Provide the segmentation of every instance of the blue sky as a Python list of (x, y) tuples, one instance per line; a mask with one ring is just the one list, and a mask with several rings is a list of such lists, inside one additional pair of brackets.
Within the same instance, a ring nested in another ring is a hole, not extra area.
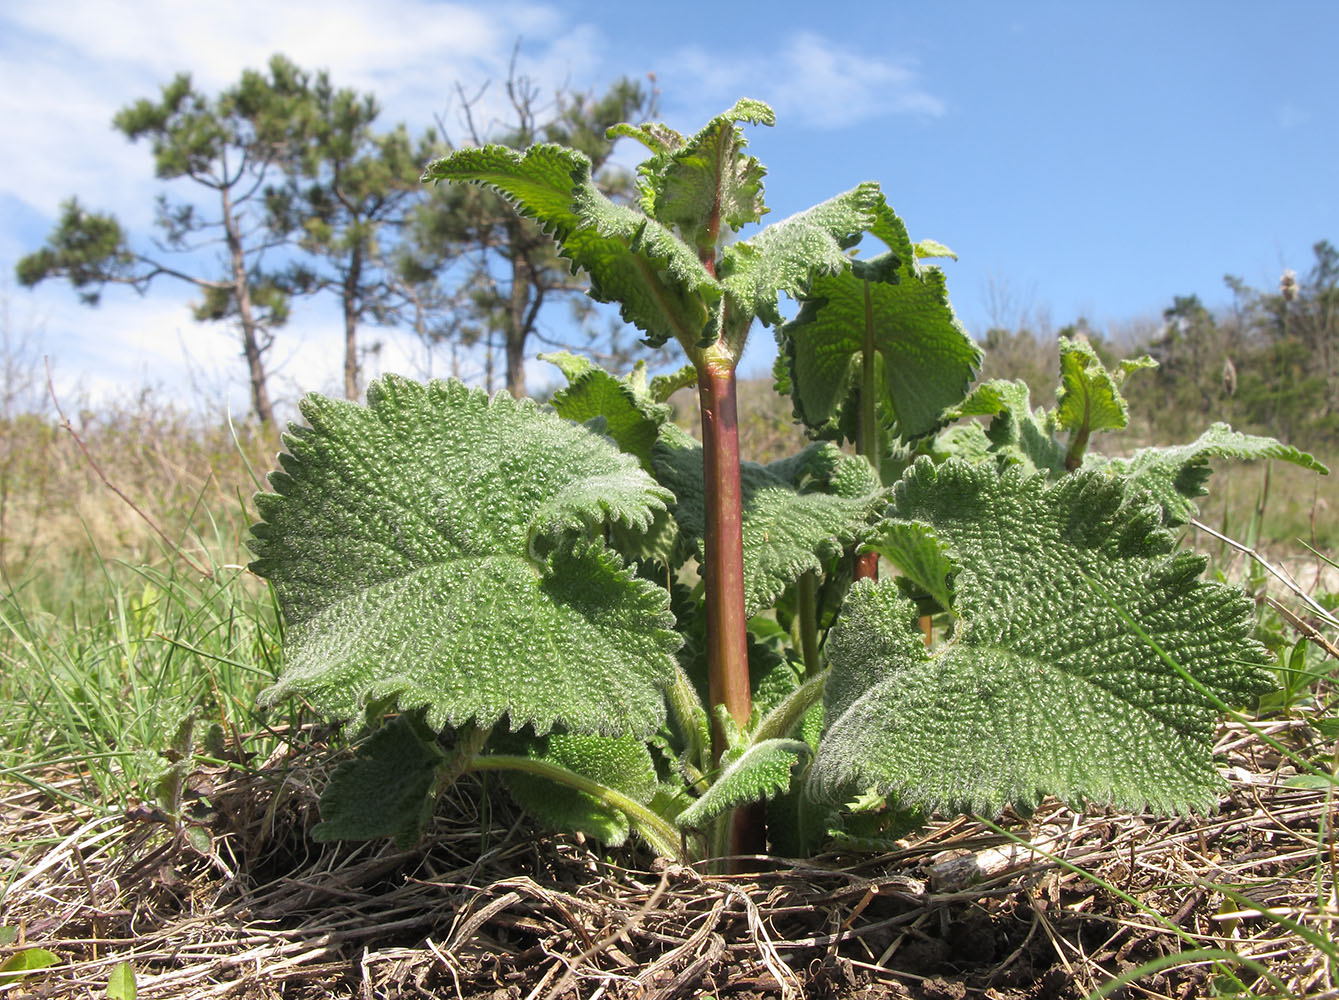
[[(17, 258), (40, 245), (64, 197), (77, 193), (87, 206), (116, 212), (140, 240), (149, 237), (154, 192), (149, 153), (110, 129), (114, 112), (186, 68), (205, 89), (220, 89), (276, 51), (380, 97), (387, 120), (421, 128), (450, 107), (454, 84), (501, 78), (516, 38), (522, 38), (522, 68), (543, 85), (598, 89), (620, 76), (655, 72), (665, 120), (687, 132), (745, 95), (775, 106), (778, 126), (749, 132), (753, 150), (768, 166), (767, 197), (776, 220), (867, 179), (878, 180), (915, 237), (948, 243), (961, 258), (945, 264), (955, 308), (969, 330), (980, 334), (994, 319), (1056, 328), (1084, 316), (1100, 330), (1154, 322), (1175, 295), (1196, 293), (1210, 305), (1226, 305), (1225, 272), (1271, 287), (1285, 266), (1306, 273), (1315, 241), (1339, 238), (1335, 188), (1339, 122), (1332, 70), (1339, 6), (1324, 0), (1254, 4), (1230, 2), (769, 4), (676, 3), (666, 15), (643, 3), (432, 3), (416, 0), (239, 1), (226, 8), (152, 0), (132, 3), (18, 1), (0, 12), (0, 280), (12, 335), (25, 335), (54, 358), (60, 384), (96, 396), (128, 392), (147, 381), (184, 398), (245, 408), (241, 361), (228, 330), (191, 322), (186, 289), (160, 283), (146, 299), (112, 288), (98, 310), (85, 309), (60, 282), (23, 291), (11, 279)], [(279, 395), (333, 387), (338, 354), (334, 316), (301, 305), (273, 354)], [(425, 362), (392, 344), (381, 363), (412, 372)], [(749, 369), (765, 368), (771, 335), (757, 330)]]

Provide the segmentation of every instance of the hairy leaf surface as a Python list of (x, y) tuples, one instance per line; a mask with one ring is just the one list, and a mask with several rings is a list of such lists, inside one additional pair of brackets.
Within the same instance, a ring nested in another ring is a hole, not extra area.
[(701, 797), (677, 816), (676, 823), (683, 828), (703, 828), (715, 817), (740, 805), (772, 798), (789, 790), (793, 767), (811, 753), (810, 747), (802, 741), (787, 739), (769, 739), (751, 745), (739, 756), (730, 762)]
[(655, 153), (638, 167), (639, 208), (648, 216), (679, 231), (687, 243), (701, 250), (714, 249), (719, 234), (757, 221), (767, 211), (762, 197), (762, 179), (766, 172), (756, 158), (743, 154), (748, 142), (736, 122), (775, 125), (775, 117), (770, 107), (756, 100), (742, 99), (726, 112), (714, 118), (693, 137), (686, 140), (666, 128), (652, 132), (630, 126), (613, 128), (611, 134), (638, 138)]
[(571, 355), (545, 355), (541, 357), (559, 364), (571, 383), (554, 394), (551, 404), (559, 416), (582, 424), (595, 418), (604, 419), (604, 432), (616, 442), (622, 452), (635, 456), (648, 473), (653, 473), (652, 451), (661, 426), (671, 416), (670, 406), (653, 401), (646, 385), (643, 370), (640, 386), (636, 375), (618, 378), (588, 363), (581, 369), (572, 364)]
[(834, 275), (850, 268), (850, 259), (844, 251), (873, 223), (875, 209), (883, 201), (877, 184), (867, 183), (772, 225), (750, 239), (728, 245), (723, 252), (719, 275), (726, 292), (739, 304), (746, 315), (759, 317), (766, 324), (776, 326), (783, 321), (777, 302), (781, 292), (798, 299), (815, 275)]
[(336, 767), (320, 799), (322, 821), (311, 831), (315, 841), (362, 840), (392, 837), (401, 848), (416, 844), (426, 830), (436, 802), (435, 789), (437, 770), (447, 757), (437, 745), (435, 734), (416, 717), (406, 712), (375, 731), (356, 751), (356, 757)]
[(841, 273), (816, 276), (803, 297), (799, 316), (777, 329), (778, 344), (789, 365), (795, 416), (815, 430), (830, 424), (859, 386), (865, 330), (872, 324), (874, 348), (883, 358), (880, 402), (890, 409), (904, 438), (926, 434), (945, 422), (945, 410), (963, 400), (980, 359), (980, 352), (957, 319), (949, 303), (943, 273), (936, 267), (920, 265), (903, 223), (880, 197), (869, 231), (890, 247), (887, 253), (868, 259), (859, 259)]
[(1117, 373), (1108, 372), (1089, 342), (1085, 339), (1061, 337), (1059, 341), (1060, 357), (1060, 385), (1057, 395), (1057, 421), (1065, 430), (1094, 432), (1124, 428), (1128, 422), (1128, 405), (1118, 390), (1126, 374), (1142, 368), (1156, 367), (1156, 362), (1147, 356), (1122, 362)]
[(640, 328), (655, 347), (675, 336), (687, 345), (708, 339), (709, 307), (720, 300), (722, 290), (694, 254), (670, 229), (632, 208), (612, 202), (592, 181), (590, 160), (578, 151), (551, 144), (537, 144), (522, 153), (500, 145), (463, 149), (428, 165), (423, 180), (468, 182), (489, 186), (509, 200), (523, 216), (535, 219), (558, 243), (560, 253), (588, 273), (591, 282), (590, 295), (598, 301), (619, 303), (622, 318)]
[[(659, 788), (653, 761), (644, 741), (633, 736), (611, 737), (551, 732), (547, 737), (527, 741), (519, 751), (530, 757), (550, 762), (619, 792), (640, 803), (649, 803)], [(503, 771), (503, 778), (508, 790), (524, 809), (554, 829), (583, 832), (613, 846), (622, 845), (631, 830), (627, 815), (584, 792), (555, 786), (553, 780), (519, 771)]]
[[(957, 618), (955, 637), (931, 656), (914, 628), (915, 611), (890, 582), (856, 584), (827, 646), (832, 671), (824, 702), (829, 722), (812, 771), (815, 789), (831, 802), (872, 787), (910, 806), (993, 813), (1009, 802), (1031, 807), (1045, 794), (1168, 811), (1211, 808), (1222, 785), (1211, 760), (1215, 698), (1237, 705), (1270, 687), (1265, 650), (1252, 639), (1251, 605), (1238, 590), (1200, 580), (1204, 558), (1173, 550), (1174, 541), (1147, 495), (1101, 475), (1079, 472), (1050, 485), (1043, 477), (952, 461), (938, 468), (921, 458), (897, 487), (894, 507), (899, 519), (929, 526), (956, 568), (952, 608)], [(1130, 619), (1210, 694), (1187, 680), (1137, 633)]]
[[(982, 383), (959, 405), (950, 412), (951, 417), (988, 416), (993, 418), (984, 433), (987, 442), (986, 453), (993, 454), (1000, 466), (1019, 465), (1025, 470), (1057, 475), (1065, 473), (1066, 448), (1059, 439), (1060, 427), (1054, 412), (1031, 407), (1029, 386), (1021, 380), (996, 380)], [(960, 424), (946, 429), (937, 440), (937, 450), (968, 459), (983, 457), (985, 453), (971, 443), (963, 449), (961, 437), (977, 435), (976, 424)]]
[(1170, 524), (1184, 523), (1199, 513), (1194, 500), (1207, 494), (1207, 482), (1212, 473), (1210, 459), (1252, 460), (1275, 459), (1285, 461), (1327, 475), (1330, 469), (1312, 455), (1268, 437), (1245, 434), (1234, 430), (1228, 424), (1219, 422), (1212, 425), (1195, 441), (1185, 445), (1139, 449), (1127, 458), (1110, 458), (1094, 455), (1087, 458), (1084, 468), (1103, 469), (1127, 476), (1152, 493), (1165, 509)]
[(474, 721), (490, 727), (506, 714), (515, 729), (530, 723), (542, 734), (559, 721), (571, 729), (614, 733), (650, 731), (664, 715), (660, 689), (673, 677), (676, 638), (665, 590), (631, 575), (600, 540), (606, 523), (617, 522), (645, 531), (670, 496), (607, 439), (502, 393), (492, 398), (453, 381), (421, 385), (392, 376), (369, 386), (367, 407), (311, 396), (301, 406), (309, 427), (296, 427), (285, 439), (284, 470), (270, 476), (275, 492), (256, 497), (264, 521), (253, 529), (254, 572), (271, 579), (289, 624), (286, 669), (266, 700), (301, 693), (328, 714), (351, 719), (372, 699), (396, 695), (402, 710), (426, 706), (431, 728)]
[[(843, 454), (835, 445), (824, 443), (810, 446), (798, 455), (766, 466), (745, 462), (741, 467), (746, 615), (751, 616), (773, 604), (783, 591), (805, 571), (822, 571), (824, 562), (867, 534), (871, 523), (884, 508), (887, 498), (866, 460)], [(672, 490), (676, 498), (674, 515), (685, 537), (691, 540), (701, 558), (705, 520), (701, 445), (676, 427), (666, 424), (654, 452), (659, 480)]]

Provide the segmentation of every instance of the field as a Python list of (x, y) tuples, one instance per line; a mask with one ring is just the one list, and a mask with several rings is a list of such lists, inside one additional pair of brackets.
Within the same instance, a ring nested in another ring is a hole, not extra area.
[[(246, 571), (250, 499), (279, 446), (274, 436), (185, 416), (143, 399), (138, 407), (72, 415), (78, 441), (51, 416), (6, 420), (0, 450), (0, 858), (0, 992), (26, 996), (123, 996), (128, 978), (140, 997), (460, 996), (493, 998), (752, 996), (870, 997), (1337, 996), (1335, 785), (1307, 768), (1334, 772), (1339, 759), (1333, 619), (1336, 568), (1321, 554), (1334, 544), (1334, 487), (1285, 468), (1243, 467), (1218, 477), (1197, 538), (1218, 572), (1257, 594), (1260, 633), (1278, 653), (1279, 690), (1222, 724), (1216, 751), (1230, 789), (1214, 816), (1165, 819), (1047, 803), (1031, 817), (939, 817), (904, 841), (807, 860), (761, 859), (754, 875), (724, 876), (654, 861), (648, 853), (538, 833), (498, 787), (471, 777), (453, 788), (422, 846), (314, 844), (308, 836), (325, 776), (355, 735), (331, 729), (297, 703), (261, 712), (256, 699), (279, 669), (283, 626), (265, 583)], [(752, 405), (744, 455), (764, 460), (793, 442), (787, 415)], [(53, 964), (22, 977), (7, 975), (44, 957)]]

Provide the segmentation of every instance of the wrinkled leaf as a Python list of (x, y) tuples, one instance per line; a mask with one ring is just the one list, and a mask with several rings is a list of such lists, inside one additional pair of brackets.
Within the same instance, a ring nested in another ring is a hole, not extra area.
[(436, 801), (435, 790), (438, 770), (447, 758), (436, 742), (435, 734), (415, 715), (403, 714), (386, 723), (357, 748), (354, 758), (337, 766), (320, 798), (321, 823), (312, 829), (312, 838), (319, 842), (392, 838), (402, 848), (418, 843), (431, 820)]
[(715, 817), (738, 806), (775, 797), (789, 790), (792, 768), (811, 753), (809, 746), (802, 741), (787, 739), (770, 739), (751, 745), (725, 768), (706, 791), (677, 817), (680, 828), (703, 828)]
[(1084, 467), (1128, 476), (1153, 494), (1166, 511), (1169, 523), (1181, 524), (1196, 516), (1199, 511), (1193, 500), (1207, 494), (1207, 482), (1212, 473), (1211, 459), (1230, 459), (1242, 461), (1273, 459), (1285, 461), (1327, 475), (1329, 469), (1312, 455), (1268, 437), (1245, 434), (1233, 430), (1228, 424), (1219, 422), (1212, 425), (1195, 441), (1185, 445), (1139, 449), (1127, 458), (1110, 458), (1094, 455), (1087, 456)]
[(758, 317), (772, 327), (783, 323), (777, 300), (781, 292), (798, 299), (815, 275), (833, 275), (850, 269), (850, 259), (844, 251), (874, 221), (874, 212), (882, 200), (878, 185), (869, 182), (770, 226), (748, 240), (733, 243), (724, 248), (719, 273), (724, 288), (746, 315)]
[(817, 432), (833, 422), (859, 389), (865, 330), (872, 322), (874, 349), (883, 358), (879, 404), (894, 414), (899, 431), (906, 439), (926, 434), (945, 423), (945, 411), (962, 400), (981, 358), (980, 351), (957, 319), (949, 303), (943, 274), (938, 268), (920, 265), (902, 222), (880, 197), (870, 232), (888, 245), (889, 252), (867, 259), (857, 259), (851, 268), (836, 274), (816, 276), (802, 299), (798, 317), (777, 329), (777, 342), (788, 363), (795, 416)]
[(871, 546), (894, 565), (901, 574), (927, 593), (944, 609), (952, 607), (952, 578), (956, 568), (944, 550), (944, 545), (927, 524), (895, 520), (885, 524)]
[(652, 452), (660, 427), (670, 416), (670, 407), (652, 400), (647, 390), (638, 386), (634, 377), (618, 378), (588, 363), (582, 370), (565, 360), (571, 355), (543, 355), (544, 359), (557, 363), (571, 383), (554, 394), (550, 404), (561, 417), (582, 424), (595, 418), (604, 418), (603, 432), (615, 441), (623, 453), (633, 455), (648, 473), (652, 473)]
[[(1252, 604), (1236, 589), (1200, 580), (1204, 558), (1174, 549), (1174, 539), (1147, 495), (1098, 474), (1076, 473), (1049, 485), (1044, 478), (952, 461), (938, 468), (921, 458), (896, 488), (896, 517), (929, 525), (956, 567), (952, 609), (957, 617), (954, 637), (931, 655), (919, 640), (914, 607), (891, 582), (856, 584), (827, 646), (832, 669), (824, 702), (829, 722), (811, 772), (815, 791), (832, 803), (869, 788), (895, 795), (903, 805), (992, 814), (1009, 803), (1032, 808), (1044, 794), (1170, 812), (1212, 808), (1224, 784), (1212, 764), (1216, 699), (1237, 705), (1272, 687), (1266, 650), (1253, 639)], [(1128, 624), (1131, 620), (1209, 693), (1189, 682)]]
[(285, 669), (266, 701), (301, 693), (327, 714), (354, 719), (369, 701), (394, 695), (404, 710), (426, 706), (431, 729), (475, 721), (488, 728), (506, 714), (515, 729), (531, 723), (541, 733), (560, 722), (573, 731), (651, 732), (663, 716), (661, 689), (673, 675), (677, 644), (665, 590), (631, 575), (601, 541), (605, 524), (616, 522), (645, 531), (669, 495), (605, 438), (503, 394), (491, 398), (455, 382), (422, 385), (390, 377), (369, 386), (367, 407), (308, 396), (301, 411), (309, 424), (285, 436), (284, 470), (270, 476), (275, 491), (255, 500), (264, 522), (253, 527), (254, 571), (272, 581), (288, 623)]
[[(746, 615), (751, 616), (772, 605), (785, 589), (807, 571), (821, 572), (825, 561), (868, 534), (870, 525), (885, 506), (885, 494), (866, 460), (844, 454), (833, 444), (815, 444), (798, 455), (766, 466), (745, 462), (741, 467)], [(676, 427), (666, 424), (654, 452), (658, 479), (672, 490), (676, 498), (674, 515), (684, 536), (691, 540), (701, 558), (705, 520), (701, 445)]]
[(1155, 367), (1157, 363), (1147, 356), (1122, 362), (1117, 373), (1108, 372), (1087, 339), (1061, 337), (1059, 343), (1061, 366), (1060, 384), (1057, 394), (1056, 422), (1072, 434), (1066, 456), (1066, 469), (1078, 468), (1093, 433), (1124, 428), (1128, 423), (1128, 407), (1119, 387), (1126, 375), (1141, 368)]
[(759, 101), (742, 99), (726, 112), (714, 118), (693, 137), (686, 140), (671, 131), (647, 132), (631, 126), (611, 129), (612, 135), (626, 135), (643, 141), (655, 154), (638, 167), (639, 208), (649, 217), (677, 230), (688, 244), (704, 250), (714, 248), (722, 230), (737, 230), (757, 220), (767, 211), (762, 198), (762, 181), (765, 171), (757, 159), (742, 152), (748, 144), (736, 122), (774, 126), (775, 118), (771, 108)]
[(535, 144), (523, 153), (498, 145), (459, 150), (428, 165), (423, 180), (467, 182), (490, 186), (513, 204), (522, 215), (536, 220), (558, 244), (559, 252), (590, 275), (590, 296), (600, 302), (618, 302), (622, 318), (642, 330), (654, 347), (674, 337), (688, 345), (703, 340), (711, 306), (720, 300), (721, 289), (690, 248), (664, 226), (632, 208), (612, 202), (593, 183), (590, 160), (577, 151), (551, 144)]
[[(1054, 412), (1031, 407), (1029, 387), (1022, 381), (990, 380), (976, 387), (968, 397), (950, 412), (951, 417), (990, 416), (992, 420), (984, 433), (988, 446), (985, 454), (993, 455), (1000, 465), (1019, 465), (1025, 470), (1057, 475), (1065, 473), (1066, 448), (1059, 438), (1060, 428)], [(936, 440), (936, 451), (971, 461), (984, 457), (979, 445), (977, 424), (950, 426)]]

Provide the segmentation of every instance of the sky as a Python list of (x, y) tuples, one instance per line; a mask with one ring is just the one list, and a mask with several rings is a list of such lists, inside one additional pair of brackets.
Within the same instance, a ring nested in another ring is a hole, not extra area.
[[(403, 120), (416, 133), (440, 118), (458, 123), (457, 83), (470, 91), (491, 80), (490, 101), (518, 43), (520, 69), (550, 94), (558, 87), (600, 91), (621, 76), (655, 79), (663, 121), (688, 134), (745, 95), (772, 104), (778, 123), (748, 130), (751, 150), (767, 167), (768, 221), (778, 220), (866, 180), (877, 180), (915, 239), (934, 238), (959, 254), (944, 265), (955, 310), (976, 336), (995, 323), (1060, 327), (1083, 318), (1098, 331), (1155, 321), (1176, 295), (1197, 294), (1211, 308), (1229, 304), (1225, 273), (1272, 288), (1285, 267), (1306, 274), (1316, 241), (1338, 239), (1339, 110), (1332, 71), (1339, 5), (1326, 0), (1043, 3), (732, 3), (488, 3), (417, 0), (238, 0), (226, 5), (147, 0), (12, 0), (0, 7), (0, 281), (6, 339), (51, 358), (58, 391), (89, 401), (130, 397), (146, 386), (183, 405), (245, 412), (247, 395), (236, 332), (191, 320), (189, 288), (159, 279), (146, 297), (110, 286), (96, 309), (83, 306), (62, 280), (23, 290), (13, 277), (18, 258), (39, 248), (68, 196), (120, 218), (137, 246), (151, 246), (154, 197), (183, 190), (154, 180), (150, 152), (111, 129), (116, 111), (188, 70), (199, 88), (216, 93), (278, 53), (379, 98), (386, 127)], [(330, 309), (299, 302), (270, 359), (278, 398), (337, 389), (340, 355), (338, 321)], [(430, 365), (404, 336), (389, 335), (376, 366), (421, 375)], [(745, 374), (765, 373), (775, 349), (770, 331), (757, 329), (745, 360)]]

